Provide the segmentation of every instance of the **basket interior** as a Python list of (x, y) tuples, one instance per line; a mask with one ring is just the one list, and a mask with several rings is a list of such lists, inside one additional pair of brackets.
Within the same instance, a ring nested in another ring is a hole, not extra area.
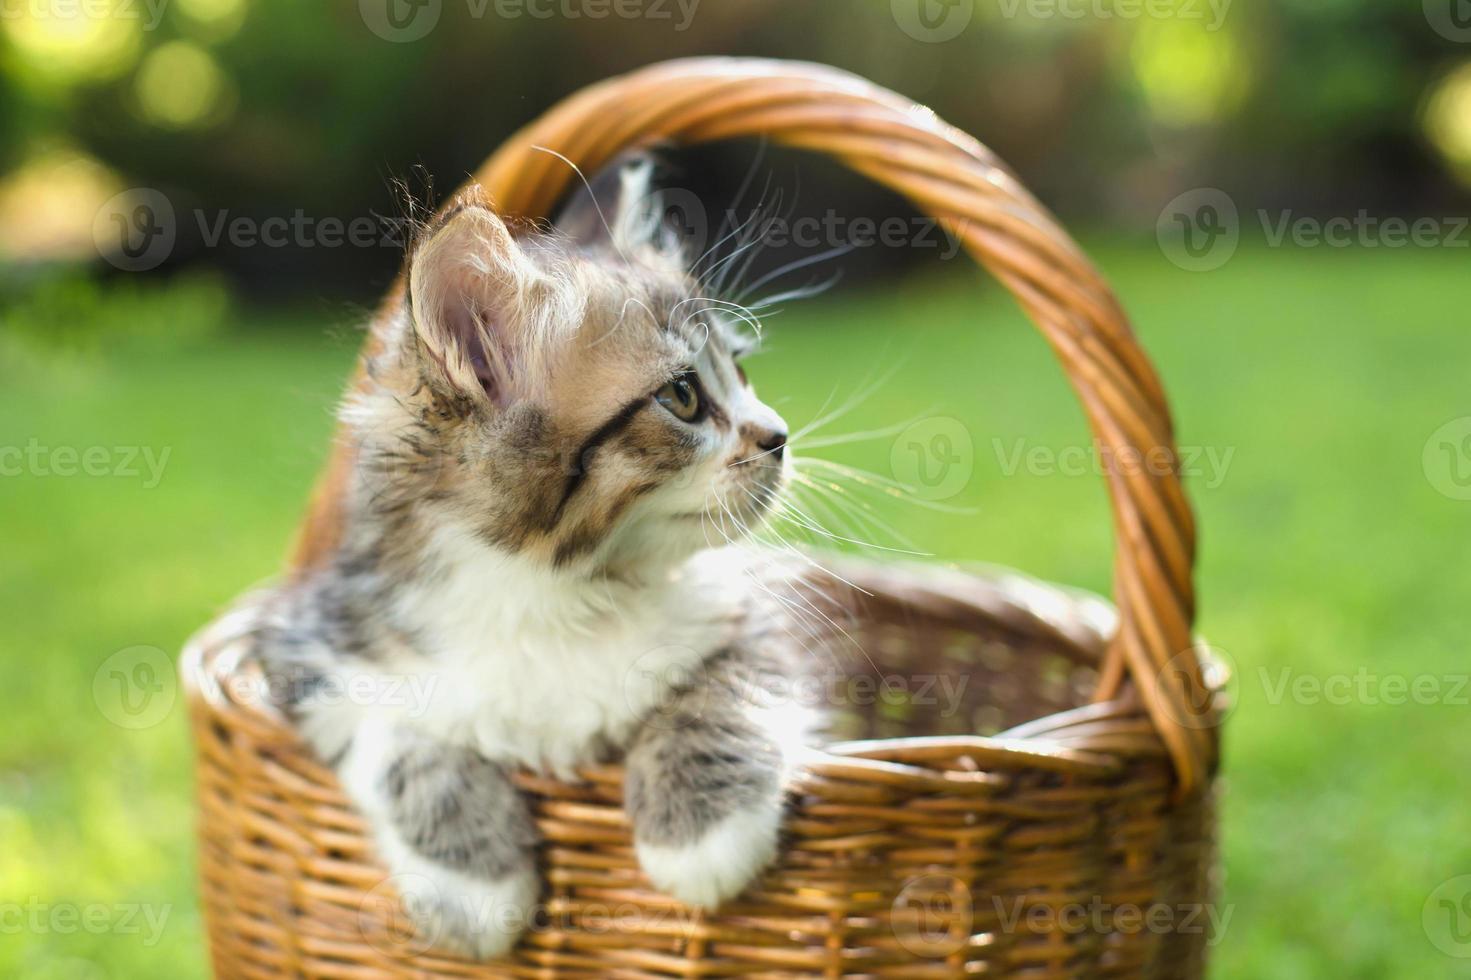
[(828, 731), (837, 740), (947, 735), (995, 735), (1038, 718), (1088, 704), (1097, 685), (1099, 662), (1114, 621), (1112, 606), (1099, 597), (1052, 586), (1003, 569), (953, 570), (919, 566), (848, 562), (827, 563), (832, 572), (805, 573), (797, 586), (822, 614), (832, 658), (815, 667), (812, 689), (829, 717)]

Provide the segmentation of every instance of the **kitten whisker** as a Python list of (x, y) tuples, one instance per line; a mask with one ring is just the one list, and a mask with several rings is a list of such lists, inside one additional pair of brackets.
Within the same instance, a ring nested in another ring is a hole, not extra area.
[[(701, 295), (687, 298), (674, 306), (676, 310), (687, 303), (702, 302), (708, 304), (710, 309), (723, 310), (731, 314), (751, 328), (758, 340), (762, 334), (761, 319), (751, 310), (741, 304), (711, 296), (705, 296)], [(691, 318), (699, 315), (707, 310), (700, 310), (695, 313), (691, 314)]]
[[(734, 238), (738, 241), (743, 241), (742, 237), (751, 224), (760, 216), (754, 211), (750, 218), (745, 221), (731, 224), (730, 230), (724, 234), (691, 263), (692, 268), (698, 270), (701, 264), (727, 242)], [(733, 216), (738, 203), (734, 203), (726, 220)], [(706, 272), (714, 270), (712, 265)], [(725, 221), (722, 221), (722, 230), (725, 226)], [(768, 189), (770, 182), (770, 177), (768, 176)], [(705, 278), (697, 274), (697, 278)]]
[[(738, 237), (737, 241), (741, 242), (730, 253), (711, 265), (706, 275), (700, 276), (700, 282), (708, 286), (712, 292), (722, 292), (726, 281), (722, 275), (712, 279), (708, 279), (708, 273), (717, 273), (751, 250), (758, 250), (765, 244), (760, 236), (747, 240)], [(753, 214), (752, 218), (738, 229), (738, 233), (742, 236), (749, 225), (759, 217)]]
[[(756, 574), (753, 570), (746, 570), (746, 577), (752, 584), (793, 614), (795, 625), (802, 628), (806, 635), (806, 640), (796, 635), (786, 623), (781, 624), (783, 631), (806, 653), (812, 653), (807, 641), (818, 642), (822, 635), (808, 612), (804, 610), (789, 597), (783, 596), (768, 587)], [(753, 537), (748, 526), (731, 510), (717, 489), (715, 495), (718, 505), (742, 530), (749, 537)], [(726, 535), (726, 539), (734, 546), (737, 544)], [(775, 563), (767, 558), (766, 565), (770, 566)]]
[(581, 169), (576, 163), (562, 153), (548, 147), (533, 144), (531, 149), (548, 154), (566, 164), (581, 181), (588, 194), (591, 203), (608, 237), (610, 243), (614, 249), (625, 262), (629, 260), (623, 252), (616, 236), (592, 190), (590, 182)]
[[(763, 135), (751, 163), (729, 205), (726, 216), (722, 219), (721, 228), (732, 227), (731, 235), (743, 234), (761, 215), (762, 204), (758, 203), (757, 207), (752, 209), (751, 217), (745, 221), (737, 222), (735, 218), (760, 169), (760, 165), (765, 156), (768, 145), (767, 139)], [(758, 202), (766, 201), (770, 193), (774, 174), (768, 171)], [(702, 261), (716, 250), (713, 245), (701, 258)], [(732, 236), (728, 235), (721, 238), (721, 243)]]
[(927, 410), (902, 421), (876, 429), (803, 440), (802, 445), (803, 450), (830, 447), (897, 435), (917, 422), (933, 415), (933, 410)]
[(637, 306), (647, 314), (651, 322), (657, 322), (657, 317), (649, 306), (641, 300), (635, 297), (626, 298), (614, 323), (600, 336), (589, 344), (590, 348), (597, 346), (616, 334), (624, 326), (629, 306)]
[(853, 252), (855, 247), (851, 243), (833, 247), (812, 255), (801, 257), (765, 274), (736, 294), (736, 299), (743, 299), (770, 282), (785, 275), (830, 259), (838, 258)]
[[(767, 589), (768, 594), (773, 595), (785, 606), (795, 612), (800, 608), (815, 616), (841, 635), (859, 651), (876, 673), (880, 670), (859, 641), (844, 627), (804, 595), (795, 591), (790, 596), (781, 597)], [(871, 597), (871, 593), (830, 569), (820, 564), (809, 555), (789, 542), (777, 531), (770, 529), (781, 551), (802, 563), (864, 595)]]
[(888, 369), (884, 374), (860, 390), (845, 403), (837, 409), (808, 423), (792, 434), (788, 441), (795, 443), (825, 426), (848, 414), (869, 398), (892, 379), (901, 365), (896, 364)]
[(766, 188), (763, 192), (763, 203), (752, 210), (752, 219), (746, 226), (757, 225), (747, 247), (741, 248), (740, 253), (748, 253), (738, 267), (734, 261), (738, 252), (724, 258), (710, 270), (716, 274), (713, 284), (715, 292), (724, 294), (726, 285), (732, 281), (742, 281), (766, 244), (766, 237), (772, 222), (780, 215), (785, 220), (795, 211), (795, 195), (790, 209), (785, 215), (781, 215), (782, 200), (783, 196), (781, 189), (770, 196), (770, 204), (764, 203), (771, 187), (771, 178), (768, 177)]
[[(672, 326), (676, 312), (685, 306), (697, 303), (706, 303), (707, 307), (697, 309), (686, 316), (680, 325), (681, 329), (691, 321), (712, 309), (718, 310), (723, 308), (751, 328), (758, 340), (762, 332), (759, 318), (755, 314), (736, 304), (706, 296), (694, 296), (681, 300), (671, 308), (667, 323)], [(709, 340), (709, 323), (701, 322), (706, 334), (701, 346)]]
[(820, 458), (807, 456), (800, 460), (805, 464), (817, 465), (832, 471), (837, 478), (845, 478), (887, 496), (903, 500), (938, 512), (961, 515), (974, 515), (978, 510), (973, 507), (960, 507), (923, 499), (915, 494), (912, 487), (871, 472)]
[(837, 534), (823, 527), (812, 517), (789, 502), (784, 502), (783, 509), (792, 513), (779, 512), (774, 516), (835, 541), (856, 545), (868, 549), (920, 557), (933, 557), (933, 553), (885, 546), (869, 541)]
[(760, 311), (767, 316), (776, 316), (781, 312), (781, 308), (771, 309), (774, 304), (795, 300), (800, 301), (820, 295), (836, 285), (843, 278), (843, 270), (836, 270), (833, 274), (825, 280), (813, 282), (806, 286), (768, 295), (750, 304), (749, 308), (754, 311)]
[(731, 462), (726, 464), (728, 468), (752, 462), (782, 450), (785, 446), (777, 446), (748, 457)]
[(883, 535), (911, 550), (918, 551), (917, 547), (908, 537), (880, 518), (871, 506), (839, 484), (829, 482), (823, 483), (798, 469), (795, 473), (794, 490), (800, 489), (809, 491), (813, 495), (811, 503), (814, 509), (821, 508), (854, 534), (867, 533), (871, 530)]

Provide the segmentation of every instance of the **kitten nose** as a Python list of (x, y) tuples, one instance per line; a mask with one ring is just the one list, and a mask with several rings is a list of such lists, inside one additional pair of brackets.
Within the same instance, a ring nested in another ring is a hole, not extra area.
[(787, 431), (779, 430), (767, 430), (757, 441), (758, 448), (780, 459), (787, 441)]

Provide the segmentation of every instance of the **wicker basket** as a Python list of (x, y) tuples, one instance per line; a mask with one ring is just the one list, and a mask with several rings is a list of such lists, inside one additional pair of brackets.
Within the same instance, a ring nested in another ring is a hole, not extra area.
[[(1007, 573), (964, 574), (905, 566), (844, 565), (840, 574), (863, 592), (821, 581), (882, 673), (969, 678), (947, 710), (874, 711), (848, 719), (862, 739), (828, 746), (793, 784), (787, 843), (774, 867), (741, 897), (711, 916), (688, 911), (650, 888), (633, 857), (617, 766), (588, 771), (577, 785), (522, 775), (544, 838), (545, 908), (512, 957), (483, 965), (439, 956), (403, 926), (391, 880), (375, 861), (362, 824), (333, 779), (279, 718), (245, 693), (252, 665), (231, 640), (248, 606), (219, 620), (192, 641), (182, 660), (197, 736), (202, 889), (218, 977), (627, 977), (814, 976), (1201, 977), (1214, 862), (1212, 801), (1217, 732), (1212, 674), (1192, 638), (1194, 525), (1177, 476), (1159, 467), (1119, 467), (1107, 476), (1118, 543), (1113, 606)], [(829, 67), (757, 60), (699, 59), (664, 63), (585, 89), (512, 138), (474, 177), (506, 214), (544, 217), (568, 187), (568, 167), (535, 147), (551, 147), (590, 171), (630, 146), (756, 135), (831, 154), (933, 213), (1014, 294), (1055, 350), (1084, 405), (1098, 446), (1109, 454), (1174, 452), (1162, 388), (1108, 288), (1069, 238), (982, 146), (905, 99)], [(332, 551), (348, 450), (339, 446), (305, 525), (295, 568), (308, 569)]]

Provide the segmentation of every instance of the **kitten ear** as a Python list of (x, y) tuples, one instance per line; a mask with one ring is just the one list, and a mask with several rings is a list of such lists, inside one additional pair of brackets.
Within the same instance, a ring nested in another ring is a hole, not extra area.
[(457, 391), (503, 406), (511, 400), (515, 385), (518, 359), (514, 337), (518, 294), (528, 261), (502, 220), (489, 208), (474, 202), (451, 212), (412, 253), (408, 274), (410, 313), (419, 344), (441, 377)]
[(656, 161), (650, 153), (639, 151), (622, 155), (598, 172), (559, 212), (554, 222), (556, 228), (581, 248), (629, 251), (647, 245), (662, 246), (664, 237), (662, 200), (653, 185)]

